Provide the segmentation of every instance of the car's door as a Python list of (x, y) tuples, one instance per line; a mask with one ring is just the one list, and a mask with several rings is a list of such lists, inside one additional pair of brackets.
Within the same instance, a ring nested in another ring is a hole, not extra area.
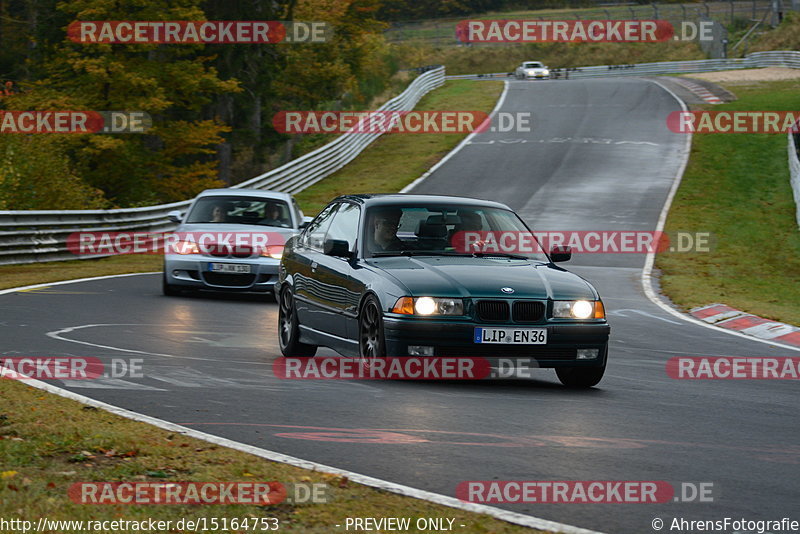
[(324, 326), (325, 320), (320, 314), (317, 295), (321, 292), (316, 270), (322, 252), (325, 236), (331, 223), (338, 204), (331, 204), (324, 209), (307, 227), (300, 236), (297, 243), (294, 256), (295, 262), (287, 267), (293, 275), (293, 282), (298, 320), (301, 326), (305, 326), (317, 330)]
[[(358, 279), (354, 270), (355, 262), (348, 258), (322, 254), (324, 255), (318, 260), (317, 274), (328, 283), (325, 302), (319, 304), (329, 306), (337, 317), (331, 321), (331, 333), (341, 338), (355, 339), (355, 335), (348, 335), (347, 323), (354, 323), (358, 310), (358, 306), (363, 290), (363, 285)], [(357, 240), (359, 224), (361, 216), (361, 208), (356, 204), (344, 201), (339, 207), (328, 230), (325, 241), (336, 240), (347, 241), (350, 255), (354, 254), (358, 245)]]

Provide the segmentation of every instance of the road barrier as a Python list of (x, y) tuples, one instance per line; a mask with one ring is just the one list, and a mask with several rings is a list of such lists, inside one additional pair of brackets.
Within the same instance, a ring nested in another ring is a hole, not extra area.
[[(606, 65), (579, 67), (567, 69), (551, 69), (551, 77), (574, 79), (579, 78), (615, 76), (646, 76), (676, 74), (686, 74), (727, 70), (777, 67), (800, 68), (800, 51), (769, 51), (752, 53), (742, 58), (717, 59), (645, 63), (622, 65)], [(510, 76), (508, 72), (497, 73), (458, 75), (447, 76), (446, 79), (483, 79), (504, 78)]]
[(796, 218), (799, 228), (800, 226), (800, 143), (800, 134), (790, 134), (788, 136), (788, 153), (790, 173), (790, 180), (793, 191), (794, 198), (796, 206)]
[[(174, 210), (185, 210), (192, 200), (137, 208), (105, 210), (30, 210), (0, 211), (0, 264), (20, 264), (47, 261), (78, 259), (67, 249), (66, 240), (71, 233), (84, 231), (124, 232), (135, 231), (162, 232), (174, 230), (177, 225), (167, 220), (167, 213)], [(354, 133), (339, 136), (333, 141), (280, 167), (236, 185), (232, 188), (252, 188), (297, 193), (339, 170), (379, 137), (381, 133)], [(426, 71), (409, 84), (405, 91), (380, 107), (379, 111), (411, 111), (426, 93), (445, 84), (445, 68), (440, 66)], [(99, 256), (83, 256), (79, 259), (83, 259)]]

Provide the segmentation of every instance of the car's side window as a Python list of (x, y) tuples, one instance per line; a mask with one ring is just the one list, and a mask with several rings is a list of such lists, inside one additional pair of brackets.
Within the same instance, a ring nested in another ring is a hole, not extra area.
[(357, 205), (348, 203), (343, 203), (335, 215), (328, 231), (326, 239), (346, 240), (349, 244), (349, 248), (351, 252), (355, 250), (355, 244), (357, 236), (360, 213), (360, 209)]
[(333, 204), (326, 207), (309, 225), (303, 234), (302, 242), (304, 246), (317, 250), (322, 251), (325, 237), (332, 220), (332, 217), (336, 210), (339, 204)]

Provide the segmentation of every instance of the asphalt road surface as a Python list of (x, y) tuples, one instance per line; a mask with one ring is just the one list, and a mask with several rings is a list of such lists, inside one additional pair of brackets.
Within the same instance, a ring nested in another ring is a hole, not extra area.
[[(442, 494), (454, 495), (458, 482), (476, 480), (664, 480), (680, 490), (680, 483), (713, 482), (713, 502), (669, 502), (661, 504), (499, 504), (502, 508), (604, 532), (639, 534), (653, 532), (651, 521), (658, 516), (669, 526), (673, 518), (713, 520), (725, 517), (770, 520), (798, 514), (800, 453), (796, 381), (694, 381), (670, 379), (664, 364), (672, 356), (794, 356), (798, 353), (694, 325), (664, 312), (645, 297), (640, 282), (643, 254), (586, 254), (565, 265), (594, 283), (604, 298), (612, 327), (609, 368), (599, 387), (582, 392), (561, 388), (552, 370), (538, 370), (534, 379), (472, 382), (334, 381), (281, 381), (272, 374), (272, 362), (279, 354), (276, 338), (277, 306), (255, 296), (195, 295), (172, 298), (160, 296), (160, 276), (143, 275), (71, 284), (0, 296), (0, 353), (7, 355), (69, 355), (142, 361), (143, 378), (116, 378), (55, 383), (104, 402), (256, 446)], [(532, 112), (531, 132), (489, 132), (477, 136), (413, 192), (457, 194), (501, 201), (510, 205), (539, 230), (653, 230), (683, 157), (685, 139), (664, 127), (667, 114), (680, 108), (676, 100), (653, 82), (632, 79), (511, 82), (502, 112)]]

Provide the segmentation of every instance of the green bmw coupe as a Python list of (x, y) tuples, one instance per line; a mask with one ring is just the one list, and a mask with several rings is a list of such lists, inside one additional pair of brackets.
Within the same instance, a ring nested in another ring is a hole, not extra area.
[(572, 256), (569, 247), (540, 250), (532, 232), (512, 210), (501, 203), (450, 196), (391, 194), (342, 196), (333, 200), (300, 234), (287, 242), (279, 269), (276, 291), (279, 304), (279, 343), (284, 357), (311, 357), (319, 346), (330, 347), (345, 356), (368, 358), (397, 357), (480, 357), (493, 361), (525, 358), (544, 368), (555, 368), (561, 383), (573, 387), (591, 387), (600, 382), (605, 370), (610, 329), (599, 293), (586, 280), (556, 265)]

